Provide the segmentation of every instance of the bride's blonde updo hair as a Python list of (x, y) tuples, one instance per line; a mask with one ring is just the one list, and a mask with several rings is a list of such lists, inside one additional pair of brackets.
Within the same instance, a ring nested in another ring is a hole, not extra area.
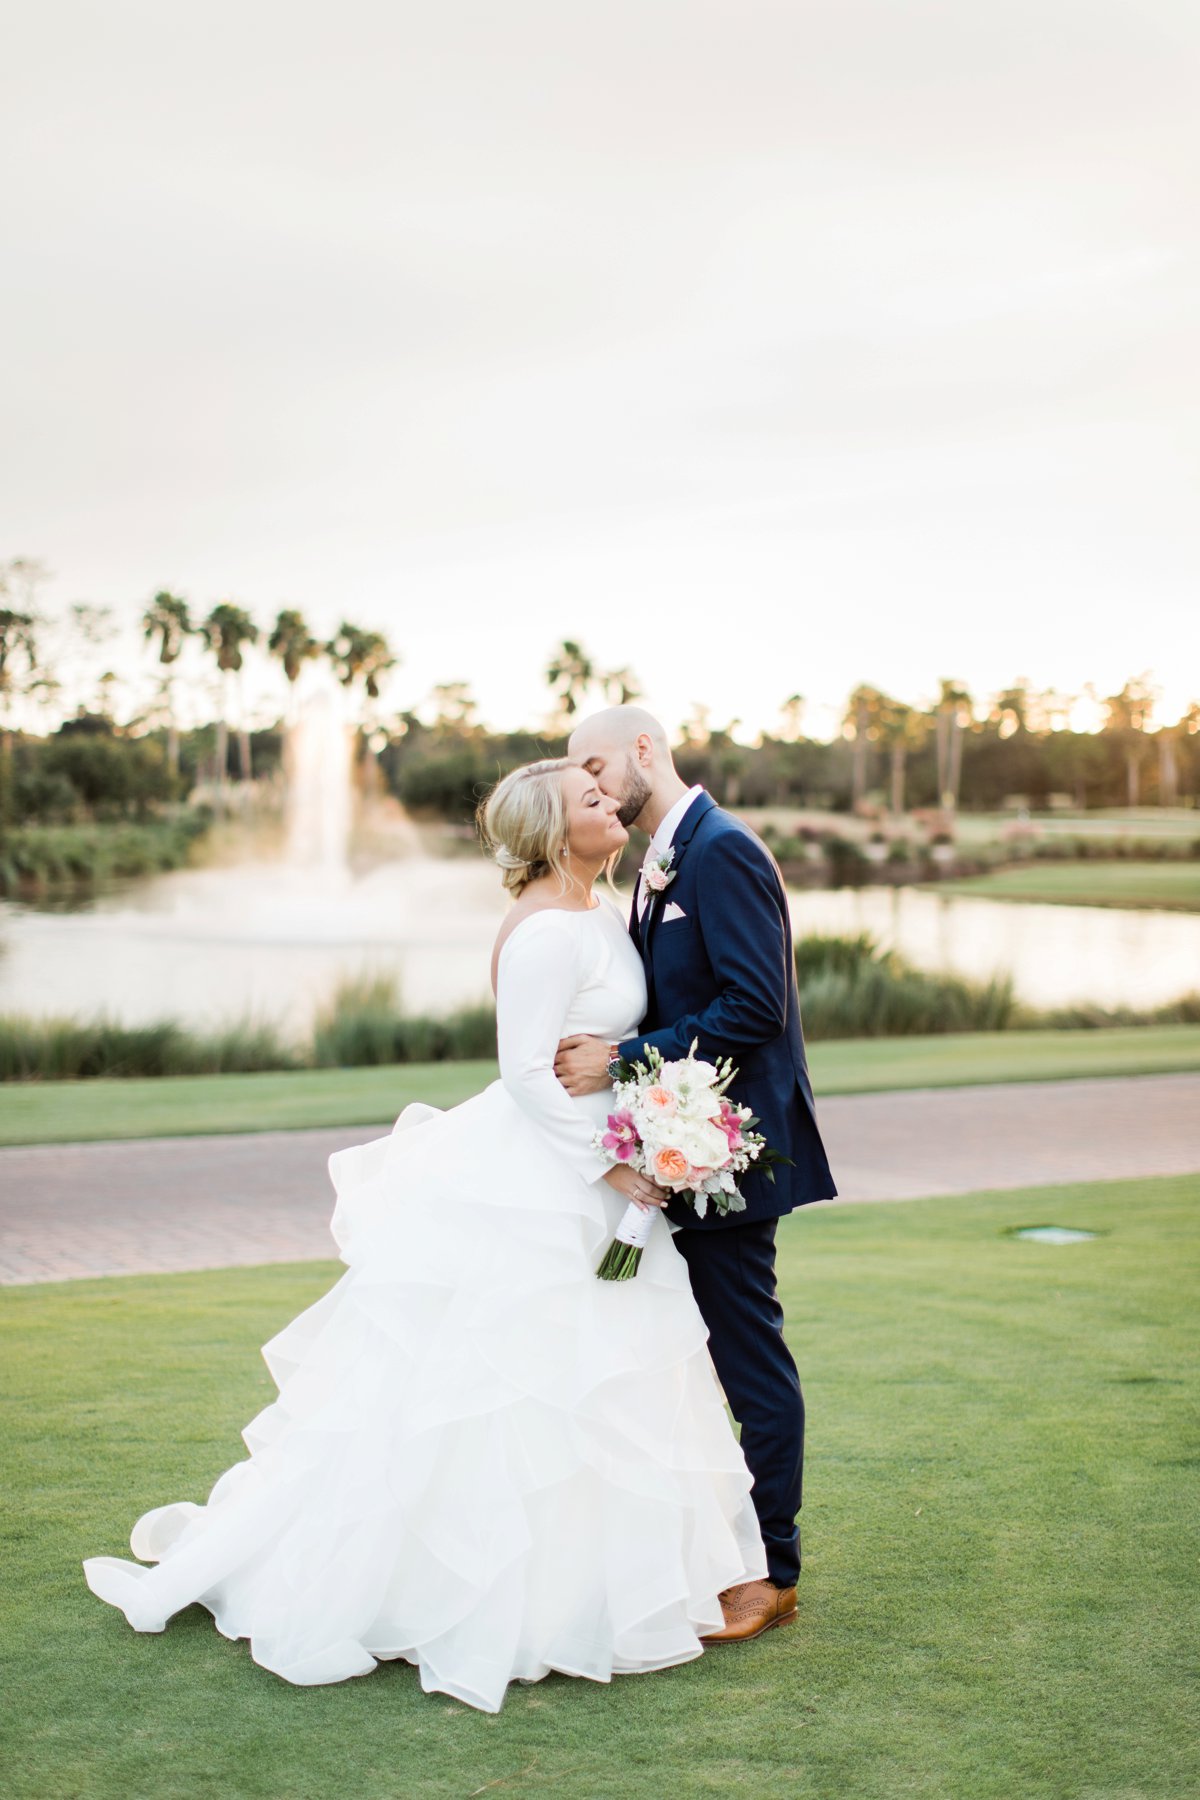
[(564, 892), (567, 888), (563, 867), (567, 852), (567, 810), (561, 776), (575, 764), (565, 757), (538, 761), (513, 770), (496, 784), (482, 801), (477, 812), (477, 824), (482, 840), (502, 873), (503, 887), (516, 899), (530, 882), (554, 870)]

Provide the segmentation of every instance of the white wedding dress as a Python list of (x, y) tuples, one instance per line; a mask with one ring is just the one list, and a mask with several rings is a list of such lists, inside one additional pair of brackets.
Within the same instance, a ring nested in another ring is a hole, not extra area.
[(417, 1664), (423, 1688), (496, 1712), (510, 1680), (535, 1681), (553, 1670), (598, 1680), (675, 1665), (701, 1655), (700, 1635), (722, 1625), (719, 1590), (766, 1573), (746, 1465), (725, 1413), (685, 1265), (658, 1215), (636, 1279), (611, 1284), (593, 1273), (626, 1203), (601, 1177), (606, 1167), (589, 1140), (608, 1109), (607, 1092), (572, 1101), (551, 1071), (559, 1037), (579, 1031), (615, 1040), (636, 1031), (646, 1002), (642, 965), (618, 912), (604, 900), (592, 912), (538, 911), (517, 924), (500, 951), (497, 1005), (501, 1080), (449, 1111), (410, 1105), (388, 1136), (330, 1157), (337, 1200), (331, 1228), (349, 1272), (263, 1348), (280, 1393), (242, 1432), (250, 1455), (220, 1476), (203, 1507), (184, 1500), (147, 1513), (132, 1530), (132, 1553), (155, 1567), (99, 1556), (84, 1563), (89, 1587), (141, 1632), (160, 1632), (171, 1615), (198, 1600), (228, 1638), (248, 1638), (255, 1662), (296, 1684), (330, 1683), (369, 1672), (381, 1658)]

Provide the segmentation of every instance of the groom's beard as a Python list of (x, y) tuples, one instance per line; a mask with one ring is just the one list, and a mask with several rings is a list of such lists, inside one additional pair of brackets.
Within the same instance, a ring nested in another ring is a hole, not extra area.
[(620, 823), (627, 829), (635, 822), (644, 809), (652, 794), (652, 787), (633, 757), (629, 756), (626, 763), (626, 776), (617, 816)]

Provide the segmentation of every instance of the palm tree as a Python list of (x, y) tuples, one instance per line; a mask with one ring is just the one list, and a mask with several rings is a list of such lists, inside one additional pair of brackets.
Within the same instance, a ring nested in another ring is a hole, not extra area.
[(1028, 687), (1025, 691), (1025, 728), (1039, 736), (1066, 728), (1078, 696), (1054, 689), (1036, 690)]
[(193, 631), (187, 600), (163, 590), (157, 593), (143, 614), (141, 622), (145, 641), (159, 640), (158, 660), (165, 670), (163, 689), (167, 708), (168, 764), (171, 774), (179, 776), (179, 739), (174, 703), (174, 665), (180, 656), (187, 638)]
[(470, 735), (477, 727), (478, 704), (468, 683), (462, 682), (448, 682), (435, 685), (432, 692), (436, 713), (432, 729), (440, 735)]
[(1108, 697), (1103, 701), (1106, 711), (1105, 728), (1113, 733), (1122, 747), (1126, 764), (1127, 788), (1127, 803), (1130, 808), (1138, 807), (1140, 797), (1140, 773), (1146, 747), (1146, 733), (1153, 707), (1155, 696), (1146, 673), (1125, 683), (1119, 693)]
[(944, 811), (953, 813), (957, 808), (960, 785), (963, 733), (974, 717), (970, 693), (954, 679), (941, 678), (940, 691), (934, 714), (939, 802)]
[(1160, 768), (1159, 791), (1160, 803), (1165, 806), (1174, 805), (1178, 798), (1178, 748), (1184, 738), (1200, 730), (1200, 703), (1192, 702), (1172, 727), (1161, 727), (1157, 735), (1159, 748)]
[(843, 730), (853, 738), (852, 802), (856, 811), (864, 800), (866, 791), (867, 759), (870, 742), (878, 736), (883, 712), (887, 702), (881, 690), (868, 684), (860, 684), (850, 695), (846, 712), (843, 719)]
[(722, 804), (732, 807), (738, 806), (741, 796), (742, 774), (745, 763), (745, 753), (735, 741), (733, 734), (742, 721), (734, 716), (722, 727), (712, 727), (709, 732), (708, 747), (713, 765), (721, 780)]
[(689, 748), (702, 748), (708, 745), (712, 734), (710, 725), (712, 709), (709, 705), (693, 701), (691, 712), (683, 728), (684, 741)]
[[(260, 631), (246, 611), (230, 602), (222, 602), (215, 606), (199, 628), (213, 654), (222, 677), (222, 703), (218, 720), (216, 761), (218, 785), (225, 783), (228, 737), (228, 701), (230, 680), (243, 668), (243, 646), (257, 642)], [(239, 732), (239, 771), (242, 781), (250, 779), (251, 765), (249, 738), (243, 724)]]
[(1182, 714), (1171, 731), (1171, 751), (1172, 801), (1163, 800), (1164, 804), (1174, 803), (1177, 798), (1178, 778), (1177, 751), (1184, 738), (1200, 733), (1200, 702), (1192, 701)]
[(267, 642), (268, 652), (280, 659), (287, 683), (287, 725), (284, 741), (284, 783), (290, 787), (294, 779), (296, 698), (295, 687), (305, 662), (319, 655), (322, 647), (311, 633), (303, 616), (298, 610), (287, 608), (279, 611)]
[(889, 755), (889, 809), (896, 818), (903, 815), (905, 808), (906, 765), (908, 753), (921, 748), (927, 734), (928, 720), (919, 710), (885, 695), (879, 718), (879, 736)]
[(32, 699), (42, 715), (42, 734), (48, 734), (50, 727), (49, 722), (51, 718), (60, 713), (63, 685), (54, 675), (44, 672), (30, 677), (25, 686), (26, 694)]
[(36, 621), (32, 614), (8, 607), (0, 607), (0, 837), (8, 826), (11, 810), (12, 768), (13, 700), (17, 691), (17, 657), (21, 657), (25, 664), (26, 685), (32, 680), (37, 666)]
[(32, 677), (38, 664), (37, 632), (43, 621), (37, 610), (37, 589), (48, 574), (41, 563), (29, 558), (14, 558), (0, 565), (0, 715), (7, 719), (9, 708), (17, 690), (16, 660), (19, 656), (26, 663), (25, 677)]
[(546, 681), (555, 695), (563, 724), (569, 723), (577, 711), (586, 692), (596, 679), (597, 672), (591, 659), (578, 643), (565, 639), (551, 658), (546, 670)]
[(597, 678), (604, 697), (613, 705), (626, 705), (642, 697), (642, 691), (637, 677), (627, 665), (602, 675)]
[(32, 614), (6, 607), (0, 607), (0, 708), (7, 720), (9, 708), (17, 690), (17, 658), (21, 657), (25, 664), (25, 674), (31, 677), (37, 666), (36, 619)]
[(1027, 730), (1030, 722), (1031, 699), (1029, 683), (1022, 678), (996, 695), (992, 703), (989, 718), (997, 726), (999, 737), (1006, 738)]
[(12, 607), (5, 604), (12, 596), (12, 586), (21, 586), (19, 558), (6, 567), (0, 566), (0, 835), (7, 827), (11, 811), (13, 702), (18, 691), (18, 658), (24, 665), (22, 686), (31, 685), (38, 666), (36, 633), (39, 620), (27, 600), (25, 606)]
[(1178, 778), (1177, 739), (1183, 735), (1184, 726), (1182, 720), (1170, 727), (1161, 726), (1156, 734), (1159, 753), (1159, 803), (1164, 806), (1174, 806), (1178, 792)]
[(280, 660), (287, 683), (289, 719), (295, 714), (295, 687), (305, 662), (319, 656), (322, 646), (312, 635), (302, 614), (297, 609), (281, 609), (267, 641), (268, 652)]
[(379, 679), (396, 664), (398, 659), (392, 654), (386, 638), (379, 632), (364, 630), (344, 620), (337, 633), (324, 647), (343, 686), (351, 689), (357, 680), (363, 681), (365, 695), (372, 700), (380, 698)]
[(782, 729), (782, 735), (786, 741), (795, 742), (799, 740), (801, 733), (801, 724), (805, 703), (805, 697), (797, 692), (786, 699), (780, 710)]
[(371, 703), (380, 697), (380, 678), (397, 664), (398, 659), (392, 652), (384, 635), (375, 631), (368, 631), (344, 620), (337, 633), (324, 647), (343, 686), (351, 690), (359, 680), (363, 685), (359, 731), (364, 750), (363, 784), (369, 794), (377, 785), (377, 765), (370, 724)]
[(51, 575), (40, 559), (17, 557), (0, 566), (0, 602), (15, 602), (15, 610), (31, 616), (36, 624), (41, 624), (38, 607), (38, 591)]

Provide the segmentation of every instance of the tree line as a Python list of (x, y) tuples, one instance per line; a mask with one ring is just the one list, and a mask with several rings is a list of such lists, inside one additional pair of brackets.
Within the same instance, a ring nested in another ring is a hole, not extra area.
[[(180, 792), (199, 776), (202, 750), (218, 783), (234, 772), (244, 781), (277, 765), (304, 666), (323, 657), (357, 704), (362, 755), (377, 759), (389, 785), (407, 804), (466, 820), (479, 791), (516, 759), (561, 753), (576, 716), (590, 706), (638, 700), (643, 690), (633, 669), (601, 667), (578, 640), (565, 639), (551, 651), (543, 670), (548, 707), (540, 728), (498, 733), (483, 723), (469, 683), (439, 683), (419, 707), (388, 715), (379, 709), (383, 679), (400, 661), (384, 633), (345, 618), (331, 639), (318, 637), (299, 610), (284, 606), (266, 628), (230, 599), (196, 612), (185, 597), (163, 588), (146, 603), (138, 624), (159, 673), (159, 701), (121, 728), (111, 718), (112, 671), (97, 674), (98, 700), (44, 736), (75, 739), (52, 758), (60, 799), (69, 780), (90, 812), (97, 792)], [(682, 772), (734, 806), (794, 805), (842, 811), (903, 813), (915, 806), (951, 815), (961, 806), (989, 810), (1022, 799), (1035, 808), (1062, 801), (1077, 807), (1191, 803), (1200, 788), (1200, 707), (1194, 702), (1176, 721), (1155, 721), (1155, 694), (1146, 675), (1097, 700), (1104, 721), (1096, 731), (1073, 731), (1066, 722), (1077, 697), (1039, 691), (1021, 680), (986, 698), (973, 697), (962, 682), (944, 677), (931, 704), (913, 705), (865, 682), (848, 696), (840, 735), (827, 742), (804, 734), (805, 697), (792, 692), (779, 705), (778, 724), (748, 745), (736, 741), (737, 719), (715, 726), (710, 708), (697, 706), (679, 734), (676, 754)], [(47, 621), (36, 601), (46, 571), (26, 558), (0, 564), (0, 823), (7, 818), (15, 703), (32, 701), (51, 717), (64, 689), (52, 657), (42, 650)], [(176, 697), (181, 657), (190, 642), (201, 647), (218, 678), (219, 703), (212, 724), (183, 734), (190, 746), (182, 768)], [(281, 719), (270, 731), (251, 733), (240, 701), (246, 651), (259, 645), (281, 670), (286, 698)], [(105, 609), (76, 605), (68, 622), (93, 654), (105, 640)], [(117, 776), (117, 741), (129, 745), (124, 783)], [(161, 746), (166, 783), (153, 779), (154, 746)]]
[[(242, 780), (252, 779), (251, 736), (240, 691), (247, 649), (259, 644), (283, 669), (290, 716), (294, 688), (307, 662), (326, 657), (338, 681), (363, 701), (379, 700), (381, 679), (399, 662), (383, 633), (345, 619), (328, 641), (315, 636), (299, 609), (281, 608), (270, 626), (262, 629), (249, 612), (231, 600), (222, 600), (200, 615), (184, 597), (163, 588), (147, 603), (138, 620), (143, 640), (152, 648), (160, 672), (159, 705), (150, 707), (128, 728), (134, 736), (163, 728), (168, 771), (176, 778), (180, 770), (180, 735), (176, 704), (180, 661), (189, 643), (197, 643), (210, 659), (219, 682), (220, 703), (215, 718), (214, 774), (218, 782), (227, 779), (231, 721), (236, 714), (237, 772)], [(0, 566), (0, 731), (12, 734), (14, 703), (21, 697), (52, 713), (61, 699), (63, 685), (52, 654), (43, 649), (49, 621), (38, 605), (38, 590), (47, 577), (42, 564), (20, 557)], [(80, 642), (96, 651), (112, 633), (110, 609), (78, 604), (69, 609), (66, 624)], [(96, 675), (97, 708), (78, 707), (77, 719), (94, 709), (101, 717), (110, 715), (108, 696), (117, 678), (110, 669)]]
[[(1178, 719), (1150, 730), (1156, 697), (1147, 674), (1126, 681), (1119, 692), (1102, 698), (1085, 690), (1102, 708), (1103, 722), (1098, 733), (1072, 732), (1063, 724), (1077, 697), (1035, 691), (1028, 682), (1017, 682), (979, 705), (958, 681), (941, 679), (937, 701), (927, 709), (911, 706), (868, 684), (860, 685), (851, 693), (842, 729), (853, 745), (852, 805), (865, 800), (872, 749), (884, 758), (889, 809), (904, 812), (909, 758), (932, 740), (937, 804), (950, 813), (958, 806), (963, 784), (963, 761), (972, 741), (991, 733), (1000, 740), (1021, 739), (1009, 761), (1009, 770), (1025, 769), (1042, 797), (1052, 790), (1048, 778), (1056, 772), (1066, 793), (1085, 806), (1089, 787), (1099, 776), (1111, 798), (1112, 781), (1105, 779), (1114, 748), (1124, 771), (1124, 804), (1136, 808), (1149, 793), (1157, 803), (1173, 807), (1181, 797), (1181, 772), (1195, 773), (1190, 744), (1200, 730), (1200, 703), (1192, 702)], [(1105, 739), (1104, 763), (1079, 753), (1079, 739)], [(1070, 754), (1030, 755), (1032, 745), (1048, 746), (1057, 737)], [(1151, 763), (1158, 765), (1153, 781), (1147, 776)]]

